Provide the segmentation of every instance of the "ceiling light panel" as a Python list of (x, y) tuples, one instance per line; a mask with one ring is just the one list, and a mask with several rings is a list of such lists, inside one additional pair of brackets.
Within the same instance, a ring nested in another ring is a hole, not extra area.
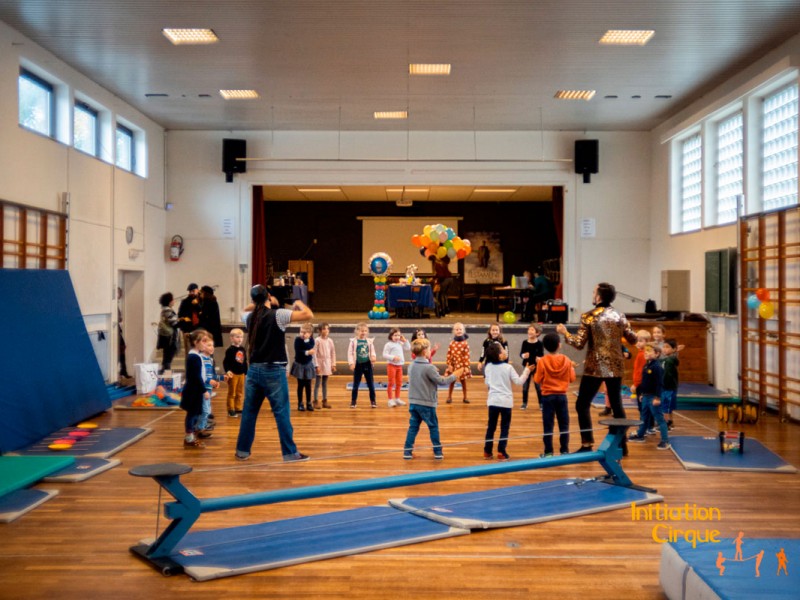
[(408, 119), (408, 111), (375, 111), (374, 114), (374, 119)]
[(409, 74), (423, 76), (446, 76), (451, 74), (451, 64), (435, 64), (413, 63), (409, 65)]
[(653, 36), (655, 32), (652, 30), (608, 30), (600, 39), (598, 43), (610, 45), (645, 45)]
[(594, 90), (559, 90), (554, 97), (558, 99), (571, 100), (583, 100), (588, 101), (592, 99), (597, 92)]
[(259, 94), (254, 90), (219, 90), (220, 95), (226, 100), (254, 99), (259, 97)]
[(165, 28), (161, 30), (163, 34), (173, 45), (194, 45), (211, 44), (220, 41), (212, 29)]

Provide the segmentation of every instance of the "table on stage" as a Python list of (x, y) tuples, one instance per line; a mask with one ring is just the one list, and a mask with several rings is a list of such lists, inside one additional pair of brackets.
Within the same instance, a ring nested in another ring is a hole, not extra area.
[(516, 313), (521, 313), (524, 311), (525, 303), (531, 296), (533, 292), (533, 288), (516, 288), (509, 286), (492, 287), (492, 292), (493, 310), (496, 312), (498, 321), (500, 318), (500, 313), (508, 311)]
[(272, 286), (270, 289), (271, 294), (278, 300), (280, 306), (285, 306), (283, 305), (290, 301), (292, 302), (297, 299), (308, 305), (308, 288), (304, 285), (287, 285), (283, 286)]
[(435, 303), (431, 284), (408, 285), (398, 284), (388, 285), (388, 291), (386, 301), (386, 306), (387, 310), (396, 310), (404, 304), (401, 300), (412, 300), (416, 302), (416, 306), (418, 310), (426, 308), (435, 309)]

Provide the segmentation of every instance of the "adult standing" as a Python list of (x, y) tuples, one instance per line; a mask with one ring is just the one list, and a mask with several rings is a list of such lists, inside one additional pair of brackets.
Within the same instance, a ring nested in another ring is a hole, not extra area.
[(542, 267), (538, 267), (534, 271), (533, 278), (528, 282), (531, 289), (530, 295), (524, 311), (523, 320), (529, 321), (533, 320), (535, 307), (540, 303), (545, 302), (554, 298), (554, 291), (551, 280), (544, 274)]
[(235, 455), (238, 460), (247, 460), (250, 456), (255, 434), (256, 423), (261, 406), (265, 397), (269, 400), (277, 426), (283, 458), (285, 462), (307, 460), (307, 456), (298, 451), (293, 439), (293, 430), (290, 418), (289, 395), (286, 371), (288, 361), (285, 338), (285, 328), (291, 322), (308, 321), (313, 318), (313, 312), (300, 300), (295, 300), (291, 309), (279, 308), (276, 300), (263, 285), (256, 285), (251, 290), (251, 297), (255, 304), (253, 310), (245, 319), (248, 331), (249, 366), (245, 386), (245, 399)]
[(157, 328), (158, 337), (157, 342), (157, 349), (162, 349), (162, 360), (161, 373), (171, 369), (172, 361), (178, 349), (179, 345), (178, 339), (179, 335), (179, 331), (178, 327), (179, 321), (178, 317), (172, 307), (174, 303), (173, 293), (167, 292), (160, 296), (159, 301), (161, 309), (160, 316)]
[(200, 317), (199, 286), (195, 283), (190, 283), (187, 288), (187, 295), (182, 299), (178, 309), (179, 329), (184, 333), (184, 349), (187, 354), (192, 347), (189, 338), (189, 334), (195, 329), (199, 327)]
[(434, 284), (433, 289), (435, 293), (436, 304), (438, 311), (438, 316), (444, 316), (450, 312), (448, 298), (453, 282), (453, 276), (449, 269), (450, 258), (446, 256), (442, 258), (433, 255), (428, 259), (431, 260), (434, 274)]
[(594, 309), (583, 314), (576, 334), (572, 335), (562, 323), (557, 326), (557, 331), (565, 337), (565, 342), (579, 350), (587, 346), (587, 351), (576, 404), (582, 445), (578, 452), (591, 451), (594, 441), (590, 409), (592, 400), (602, 384), (606, 383), (606, 391), (614, 418), (625, 418), (625, 411), (622, 405), (621, 388), (624, 371), (624, 360), (621, 341), (623, 337), (633, 345), (636, 341), (636, 336), (629, 324), (626, 317), (611, 306), (616, 296), (616, 291), (614, 285), (604, 282), (596, 285), (593, 295)]
[(200, 327), (208, 331), (212, 336), (216, 348), (221, 348), (223, 344), (221, 320), (219, 307), (217, 299), (214, 294), (214, 290), (211, 286), (205, 285), (200, 288), (200, 312), (199, 321)]

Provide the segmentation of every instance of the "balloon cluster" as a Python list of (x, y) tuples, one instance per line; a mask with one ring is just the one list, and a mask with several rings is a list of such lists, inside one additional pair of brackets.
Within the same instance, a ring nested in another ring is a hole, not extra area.
[(758, 288), (755, 294), (750, 295), (747, 300), (747, 307), (753, 310), (756, 310), (761, 318), (765, 319), (769, 319), (773, 317), (775, 313), (775, 307), (774, 303), (770, 301), (770, 295), (769, 290), (762, 288)]
[(439, 224), (425, 226), (421, 235), (414, 234), (411, 238), (411, 243), (419, 249), (421, 255), (427, 258), (434, 256), (440, 259), (448, 257), (452, 260), (464, 258), (470, 254), (472, 250), (470, 241), (459, 237), (452, 228)]
[(389, 313), (386, 309), (387, 281), (387, 274), (391, 271), (392, 259), (387, 253), (379, 252), (372, 255), (369, 259), (369, 267), (372, 274), (375, 286), (374, 301), (373, 307), (368, 313), (369, 319), (389, 319)]

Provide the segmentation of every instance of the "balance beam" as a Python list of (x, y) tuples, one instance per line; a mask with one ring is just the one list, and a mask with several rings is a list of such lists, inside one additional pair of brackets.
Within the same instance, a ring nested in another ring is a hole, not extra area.
[(169, 555), (203, 513), (330, 496), (340, 495), (444, 481), (541, 469), (598, 461), (608, 474), (603, 481), (610, 484), (637, 489), (645, 489), (633, 484), (622, 468), (620, 461), (623, 455), (622, 444), (629, 427), (639, 425), (640, 421), (624, 419), (607, 419), (599, 423), (609, 426), (609, 431), (597, 450), (543, 458), (519, 460), (508, 462), (414, 473), (370, 479), (358, 480), (206, 499), (199, 499), (181, 483), (180, 476), (192, 471), (191, 466), (173, 463), (163, 463), (133, 467), (128, 471), (132, 476), (153, 478), (176, 501), (164, 503), (164, 515), (173, 521), (150, 546), (142, 544), (131, 547), (131, 551), (147, 560), (167, 574), (169, 570)]

